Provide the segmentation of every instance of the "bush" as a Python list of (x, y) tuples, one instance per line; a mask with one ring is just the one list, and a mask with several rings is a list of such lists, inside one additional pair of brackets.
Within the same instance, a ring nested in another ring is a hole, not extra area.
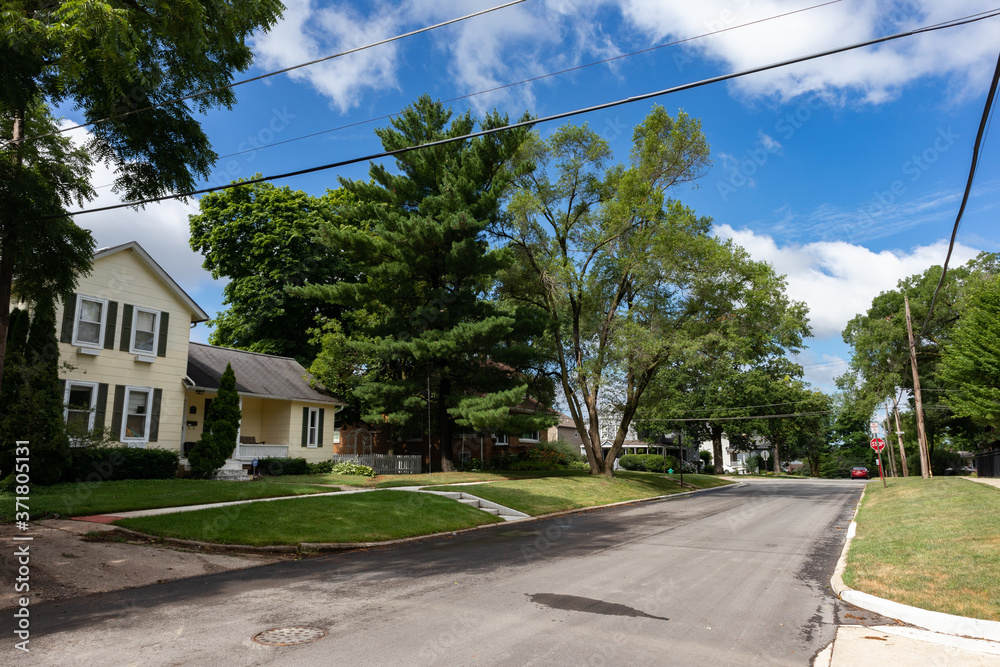
[(371, 467), (353, 462), (342, 462), (334, 464), (331, 461), (332, 467), (331, 472), (335, 474), (344, 475), (357, 475), (369, 477), (375, 477), (375, 472)]
[(259, 458), (257, 470), (259, 474), (270, 476), (293, 475), (303, 475), (310, 474), (309, 464), (304, 458), (273, 457)]
[(703, 469), (703, 473), (709, 475), (714, 475), (715, 473), (715, 469), (714, 465), (710, 464), (706, 464)]
[(544, 449), (561, 454), (564, 461), (564, 465), (573, 462), (585, 461), (585, 457), (581, 453), (579, 447), (573, 445), (564, 439), (560, 439), (543, 443), (533, 450)]
[(325, 460), (317, 463), (309, 463), (308, 466), (309, 474), (328, 474), (332, 472), (334, 467), (333, 461), (329, 460)]
[(676, 458), (671, 455), (667, 455), (664, 462), (664, 456), (653, 454), (642, 454), (638, 455), (627, 455), (623, 456), (618, 460), (621, 467), (627, 470), (657, 472), (665, 472), (665, 470), (670, 470), (679, 471), (678, 462)]
[(123, 447), (88, 447), (70, 449), (70, 456), (62, 476), (62, 481), (68, 482), (132, 480), (137, 479), (170, 479), (175, 477), (179, 463), (179, 452), (152, 448), (142, 449)]

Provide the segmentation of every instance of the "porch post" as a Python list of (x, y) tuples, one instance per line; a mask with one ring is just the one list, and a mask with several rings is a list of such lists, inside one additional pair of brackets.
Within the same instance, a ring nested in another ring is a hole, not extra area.
[(243, 406), (243, 397), (242, 394), (239, 398), (239, 406), (241, 417), (237, 432), (236, 446), (234, 452), (234, 459), (241, 460), (241, 430), (243, 419), (242, 420)]

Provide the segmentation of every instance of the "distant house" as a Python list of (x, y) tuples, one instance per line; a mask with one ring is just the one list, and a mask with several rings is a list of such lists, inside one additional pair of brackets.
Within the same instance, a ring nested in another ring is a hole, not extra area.
[(314, 460), (330, 458), (336, 436), (334, 414), (343, 403), (309, 386), (305, 370), (293, 359), (252, 353), (189, 342), (191, 325), (208, 320), (208, 316), (138, 243), (132, 242), (97, 251), (90, 275), (80, 277), (76, 292), (56, 307), (59, 330), (60, 379), (64, 394), (65, 419), (78, 429), (109, 428), (113, 439), (129, 447), (157, 447), (185, 453), (183, 444), (196, 441), (201, 434), (205, 405), (213, 397), (226, 364), (232, 362), (243, 407), (242, 439), (249, 444), (263, 441), (268, 449), (234, 445), (234, 457), (245, 459), (260, 455), (289, 455)]

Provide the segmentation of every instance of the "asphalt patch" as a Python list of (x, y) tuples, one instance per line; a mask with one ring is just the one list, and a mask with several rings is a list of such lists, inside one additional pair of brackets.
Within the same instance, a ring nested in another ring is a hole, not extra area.
[(614, 616), (621, 616), (669, 621), (669, 618), (654, 616), (628, 606), (579, 596), (540, 593), (542, 594), (528, 594), (529, 599), (533, 602), (550, 608), (568, 611), (574, 611)]

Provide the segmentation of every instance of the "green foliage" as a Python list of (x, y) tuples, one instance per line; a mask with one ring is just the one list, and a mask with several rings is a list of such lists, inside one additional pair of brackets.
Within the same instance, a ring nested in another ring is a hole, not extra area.
[(994, 276), (971, 286), (967, 292), (961, 318), (952, 333), (950, 342), (944, 350), (940, 368), (941, 381), (955, 389), (944, 398), (944, 403), (952, 408), (956, 415), (970, 418), (981, 426), (990, 428), (994, 434), (1000, 431), (1000, 276)]
[[(40, 301), (36, 304), (19, 364), (7, 368), (5, 375), (17, 375), (14, 385), (4, 393), (8, 402), (1, 417), (4, 440), (2, 445), (4, 469), (0, 469), (0, 477), (4, 477), (12, 471), (15, 440), (27, 440), (30, 444), (30, 471), (32, 483), (44, 485), (58, 482), (69, 454), (69, 440), (65, 429), (63, 399), (58, 376), (59, 358), (55, 327), (54, 306), (51, 297)], [(18, 330), (23, 329), (23, 317), (19, 316)]]
[(355, 475), (369, 477), (375, 477), (375, 472), (371, 467), (353, 462), (340, 462), (333, 465), (331, 471), (333, 474), (350, 475)]
[(622, 468), (633, 471), (664, 472), (671, 470), (675, 472), (679, 472), (678, 460), (673, 455), (667, 455), (664, 461), (664, 456), (655, 454), (641, 454), (637, 455), (627, 455), (620, 457), (619, 462)]
[[(14, 138), (14, 147), (0, 155), (0, 340), (5, 340), (12, 287), (34, 299), (70, 292), (79, 274), (89, 271), (95, 240), (65, 215), (65, 206), (73, 200), (81, 204), (95, 195), (89, 181), (91, 159), (110, 164), (115, 172), (115, 190), (125, 201), (191, 190), (208, 172), (216, 157), (194, 113), (220, 104), (230, 108), (237, 96), (229, 84), (233, 72), (249, 68), (253, 54), (245, 42), (253, 31), (273, 25), (283, 8), (279, 0), (183, 0), (168, 3), (70, 0), (58, 2), (5, 2), (0, 17), (0, 136)], [(49, 108), (59, 106), (79, 110), (92, 138), (86, 148), (74, 148), (65, 136), (51, 133), (57, 126)], [(166, 103), (189, 96), (185, 103)], [(0, 371), (5, 359), (0, 346)]]
[(171, 479), (175, 477), (179, 463), (179, 452), (153, 448), (101, 447), (75, 447), (70, 450), (69, 462), (62, 474), (62, 482), (87, 482), (150, 479)]
[(585, 457), (580, 452), (578, 447), (561, 438), (553, 441), (547, 441), (538, 445), (536, 449), (549, 450), (556, 452), (562, 455), (564, 464), (576, 461), (584, 461)]
[(319, 319), (340, 319), (342, 308), (290, 294), (287, 289), (310, 284), (326, 284), (354, 277), (354, 266), (344, 254), (323, 244), (319, 237), (323, 226), (344, 224), (352, 219), (340, 214), (349, 198), (343, 190), (330, 191), (320, 197), (267, 183), (257, 183), (206, 195), (199, 200), (200, 214), (190, 216), (191, 247), (205, 256), (203, 265), (216, 278), (228, 278), (224, 291), (225, 310), (213, 320), (212, 344), (295, 358), (308, 366), (320, 350), (311, 332)]
[(257, 472), (262, 475), (271, 476), (294, 475), (301, 475), (312, 474), (309, 463), (304, 458), (270, 457), (260, 458), (258, 462)]
[(236, 446), (241, 418), (239, 397), (235, 387), (235, 374), (230, 363), (221, 377), (216, 395), (205, 415), (202, 436), (189, 453), (188, 459), (193, 477), (210, 478), (224, 465), (226, 460), (232, 455)]
[[(965, 265), (949, 269), (936, 303), (933, 315), (924, 327), (932, 296), (941, 276), (941, 266), (933, 266), (923, 273), (900, 280), (896, 289), (879, 295), (865, 314), (860, 314), (849, 322), (843, 333), (844, 340), (853, 347), (850, 369), (836, 381), (845, 392), (854, 414), (870, 416), (881, 401), (896, 396), (897, 388), (912, 389), (913, 385), (905, 320), (904, 295), (909, 299), (916, 342), (915, 347), (923, 397), (925, 423), (929, 448), (933, 451), (937, 441), (946, 439), (980, 443), (987, 439), (982, 429), (970, 419), (974, 413), (964, 409), (961, 416), (952, 410), (957, 404), (945, 400), (956, 390), (962, 391), (966, 383), (963, 373), (943, 374), (942, 362), (950, 343), (965, 317), (982, 318), (974, 309), (978, 294), (1000, 273), (1000, 255), (983, 253)], [(967, 337), (958, 349), (966, 348), (974, 357), (980, 354), (967, 347)], [(962, 336), (968, 336), (977, 329), (970, 325)], [(982, 413), (979, 425), (985, 425), (989, 415)], [(981, 326), (991, 326), (985, 319), (979, 319)], [(966, 360), (965, 368), (972, 371)]]
[[(342, 210), (348, 224), (325, 224), (322, 235), (330, 255), (349, 258), (353, 279), (324, 284), (312, 284), (292, 291), (294, 295), (320, 300), (343, 309), (349, 325), (325, 326), (320, 336), (324, 349), (311, 371), (328, 387), (349, 386), (361, 408), (361, 418), (371, 423), (386, 423), (401, 433), (421, 433), (425, 429), (430, 398), (440, 442), (452, 443), (453, 425), (511, 432), (537, 431), (555, 423), (554, 414), (510, 412), (529, 396), (544, 403), (552, 402), (552, 384), (539, 371), (544, 361), (540, 348), (532, 343), (545, 333), (539, 314), (515, 301), (503, 302), (493, 299), (495, 276), (512, 260), (508, 254), (491, 247), (490, 231), (501, 219), (501, 203), (515, 174), (512, 161), (526, 135), (526, 130), (516, 130), (397, 155), (395, 174), (383, 164), (371, 164), (369, 181), (342, 181), (352, 205)], [(475, 129), (477, 121), (468, 113), (455, 117), (441, 103), (424, 96), (391, 121), (391, 126), (375, 131), (387, 151), (463, 135)], [(493, 113), (477, 123), (483, 129), (503, 126), (508, 119)]]

